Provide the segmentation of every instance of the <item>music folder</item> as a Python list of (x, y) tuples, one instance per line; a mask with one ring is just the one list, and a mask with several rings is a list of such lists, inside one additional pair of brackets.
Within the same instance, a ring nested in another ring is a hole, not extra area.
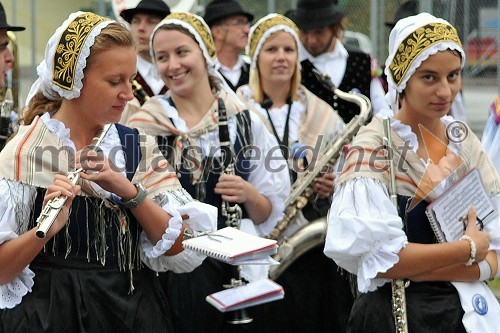
[(266, 303), (284, 298), (284, 291), (282, 286), (269, 279), (261, 279), (244, 285), (220, 291), (207, 296), (206, 301), (222, 312), (237, 310), (257, 305)]
[(278, 246), (277, 241), (252, 235), (232, 227), (227, 227), (199, 237), (191, 238), (183, 241), (184, 248), (196, 251), (216, 259), (233, 265), (252, 264), (274, 264), (277, 262), (269, 256), (276, 254)]

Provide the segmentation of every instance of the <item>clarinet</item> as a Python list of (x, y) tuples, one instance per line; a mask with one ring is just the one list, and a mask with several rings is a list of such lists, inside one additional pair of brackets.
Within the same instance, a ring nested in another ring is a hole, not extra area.
[[(407, 318), (406, 306), (405, 289), (406, 285), (404, 280), (400, 279), (394, 279), (391, 281), (392, 299), (392, 308), (396, 331), (398, 333), (408, 333)], [(387, 151), (387, 160), (389, 164), (389, 173), (390, 177), (389, 182), (389, 194), (392, 202), (398, 209), (396, 189), (396, 178), (393, 157), (393, 151), (391, 135), (390, 119), (386, 117), (383, 121), (385, 137), (383, 138), (385, 147)]]
[[(36, 233), (37, 237), (41, 238), (45, 238), (48, 231), (54, 222), (64, 205), (67, 199), (67, 196), (59, 196), (59, 197), (52, 199), (47, 202), (40, 215), (36, 221), (38, 227)], [(92, 150), (95, 151), (106, 135), (108, 131), (112, 124), (106, 124), (98, 137), (94, 138), (92, 145), (93, 145)], [(81, 167), (77, 169), (69, 172), (67, 176), (74, 185), (76, 185), (80, 177), (80, 173), (84, 170)]]
[[(222, 98), (218, 98), (218, 107), (219, 129), (219, 137), (221, 153), (222, 170), (222, 174), (235, 175), (234, 156), (229, 134), (227, 114), (224, 102)], [(241, 207), (237, 204), (224, 201), (222, 202), (221, 213), (226, 219), (226, 225), (232, 227), (239, 227), (242, 216), (242, 212)]]
[[(225, 105), (222, 98), (218, 98), (219, 139), (221, 152), (222, 174), (235, 175), (234, 154), (229, 134), (227, 114)], [(221, 213), (226, 219), (226, 226), (239, 228), (242, 216), (242, 209), (238, 204), (222, 201)], [(236, 325), (245, 324), (252, 322), (253, 318), (248, 317), (245, 309), (231, 311), (231, 317), (225, 319), (227, 323)], [(238, 278), (231, 278), (230, 283), (222, 286), (227, 289), (237, 287), (245, 284), (241, 277), (241, 266), (237, 266)]]
[(132, 88), (134, 95), (139, 101), (142, 104), (150, 99), (150, 97), (147, 93), (143, 88), (141, 84), (135, 80), (133, 80), (132, 84)]

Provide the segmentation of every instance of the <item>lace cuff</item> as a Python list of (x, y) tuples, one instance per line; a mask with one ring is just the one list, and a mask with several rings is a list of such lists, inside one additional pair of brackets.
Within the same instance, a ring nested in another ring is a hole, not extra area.
[(172, 217), (169, 221), (169, 225), (162, 237), (154, 246), (151, 242), (147, 237), (143, 231), (141, 234), (141, 242), (145, 257), (153, 259), (161, 256), (171, 248), (180, 234), (182, 227), (183, 223), (181, 215), (178, 211), (166, 206), (162, 208)]
[(0, 309), (10, 309), (21, 303), (22, 299), (27, 293), (32, 291), (32, 288), (34, 284), (34, 278), (35, 274), (27, 267), (15, 278), (10, 282), (6, 284), (0, 286)]
[(176, 255), (170, 256), (161, 256), (155, 259), (145, 258), (142, 252), (142, 259), (145, 264), (151, 269), (158, 272), (171, 271), (178, 273), (183, 273), (190, 272), (200, 265), (206, 257), (206, 256), (191, 250), (185, 249), (185, 250)]
[(358, 290), (364, 293), (369, 291), (373, 291), (384, 284), (391, 279), (382, 279), (376, 278), (377, 273), (386, 272), (399, 261), (399, 257), (397, 254), (405, 247), (408, 242), (406, 236), (399, 236), (401, 237), (394, 238), (383, 243), (372, 251), (367, 253), (361, 257), (357, 276)]

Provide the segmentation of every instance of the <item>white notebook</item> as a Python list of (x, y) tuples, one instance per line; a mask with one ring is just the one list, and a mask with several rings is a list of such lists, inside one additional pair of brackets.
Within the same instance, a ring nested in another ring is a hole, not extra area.
[(477, 218), (481, 220), (484, 225), (497, 218), (498, 213), (495, 209), (483, 183), (479, 170), (474, 168), (462, 177), (440, 196), (428, 205), (425, 212), (429, 220), (436, 237), (439, 242), (449, 242), (458, 240), (464, 233), (464, 224), (461, 218), (468, 215), (468, 207), (473, 204), (476, 208)]
[(210, 234), (185, 240), (183, 242), (184, 248), (196, 251), (216, 259), (233, 265), (248, 264), (269, 264), (269, 256), (277, 253), (278, 241), (255, 236), (231, 227), (226, 227)]
[(284, 291), (282, 286), (269, 279), (262, 279), (240, 286), (223, 290), (207, 296), (206, 301), (222, 312), (232, 311), (249, 307), (277, 300), (284, 298)]

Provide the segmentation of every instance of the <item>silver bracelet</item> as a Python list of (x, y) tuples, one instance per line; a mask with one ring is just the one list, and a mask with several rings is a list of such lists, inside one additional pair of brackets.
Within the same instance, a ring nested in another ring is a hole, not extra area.
[(469, 260), (465, 263), (466, 266), (470, 266), (475, 262), (476, 258), (476, 245), (474, 241), (471, 237), (467, 235), (462, 235), (459, 240), (466, 240), (469, 242), (470, 248), (470, 256)]
[(479, 281), (483, 281), (490, 280), (491, 278), (491, 268), (487, 260), (483, 260), (479, 262), (478, 261), (478, 265), (480, 273)]

